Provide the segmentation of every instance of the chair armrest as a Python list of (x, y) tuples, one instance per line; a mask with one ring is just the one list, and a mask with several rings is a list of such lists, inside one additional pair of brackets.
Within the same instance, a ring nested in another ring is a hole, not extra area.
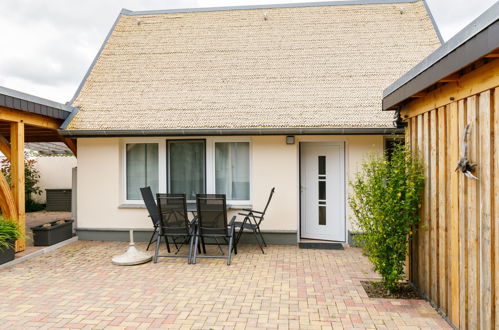
[(264, 213), (259, 211), (253, 210), (251, 210), (251, 213), (263, 214)]
[(239, 213), (237, 214), (245, 217), (247, 217), (251, 215), (251, 213), (250, 213)]
[(236, 219), (238, 217), (234, 215), (230, 221), (229, 224), (229, 226), (233, 226)]

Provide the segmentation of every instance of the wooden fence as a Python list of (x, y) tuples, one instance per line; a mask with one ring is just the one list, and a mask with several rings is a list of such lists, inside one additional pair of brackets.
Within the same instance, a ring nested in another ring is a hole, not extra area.
[[(426, 181), (422, 211), (422, 219), (416, 236), (411, 244), (409, 275), (414, 284), (447, 315), (454, 325), (462, 329), (499, 329), (499, 231), (499, 142), (499, 107), (498, 68), (497, 61), (464, 77), (461, 81), (441, 88), (401, 109), (409, 124), (405, 134), (413, 151), (419, 153), (426, 165)], [(474, 173), (480, 180), (471, 179), (455, 169), (463, 151), (463, 134), (467, 124), (471, 124), (467, 140), (467, 155), (470, 161), (477, 164)]]

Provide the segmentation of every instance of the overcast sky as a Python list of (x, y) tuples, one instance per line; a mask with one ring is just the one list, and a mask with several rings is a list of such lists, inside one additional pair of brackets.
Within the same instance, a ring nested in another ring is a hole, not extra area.
[[(114, 21), (121, 9), (140, 10), (202, 7), (299, 2), (312, 2), (305, 0), (169, 0), (5, 0), (0, 0), (0, 38), (2, 46), (0, 53), (0, 85), (64, 103), (71, 99)], [(444, 39), (447, 40), (496, 2), (498, 0), (427, 0)]]

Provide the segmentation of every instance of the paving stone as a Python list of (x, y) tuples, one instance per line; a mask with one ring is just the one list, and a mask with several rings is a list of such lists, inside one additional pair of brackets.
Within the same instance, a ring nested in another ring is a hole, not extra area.
[[(241, 244), (231, 266), (226, 266), (223, 259), (200, 259), (196, 265), (188, 265), (184, 259), (160, 258), (159, 262), (130, 267), (114, 266), (110, 259), (126, 250), (127, 243), (79, 241), (52, 252), (31, 259), (0, 271), (0, 323), (3, 329), (51, 328), (136, 329), (248, 329), (252, 328), (287, 329), (392, 329), (449, 328), (446, 322), (424, 300), (369, 299), (359, 281), (378, 278), (359, 249), (349, 247), (344, 250), (302, 250), (294, 246), (268, 246), (264, 256), (256, 246)], [(138, 248), (144, 250), (145, 244), (138, 243)]]

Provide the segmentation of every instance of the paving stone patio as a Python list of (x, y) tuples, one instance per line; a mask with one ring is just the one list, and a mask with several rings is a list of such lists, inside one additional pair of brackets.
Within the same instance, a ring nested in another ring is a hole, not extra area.
[(343, 251), (329, 250), (301, 250), (294, 246), (269, 246), (263, 256), (256, 246), (242, 245), (231, 266), (226, 266), (223, 259), (199, 259), (197, 265), (187, 265), (185, 259), (161, 258), (158, 264), (151, 263), (130, 267), (122, 267), (111, 264), (110, 258), (125, 251), (127, 243), (79, 241), (55, 251), (32, 259), (0, 271), (0, 323), (2, 329), (21, 329), (86, 328), (91, 329), (154, 328), (197, 329), (290, 328), (316, 329), (327, 328), (410, 329), (449, 328), (447, 324), (428, 303), (422, 300), (369, 299), (360, 284), (361, 280), (376, 278), (366, 259), (357, 248), (347, 248)]

